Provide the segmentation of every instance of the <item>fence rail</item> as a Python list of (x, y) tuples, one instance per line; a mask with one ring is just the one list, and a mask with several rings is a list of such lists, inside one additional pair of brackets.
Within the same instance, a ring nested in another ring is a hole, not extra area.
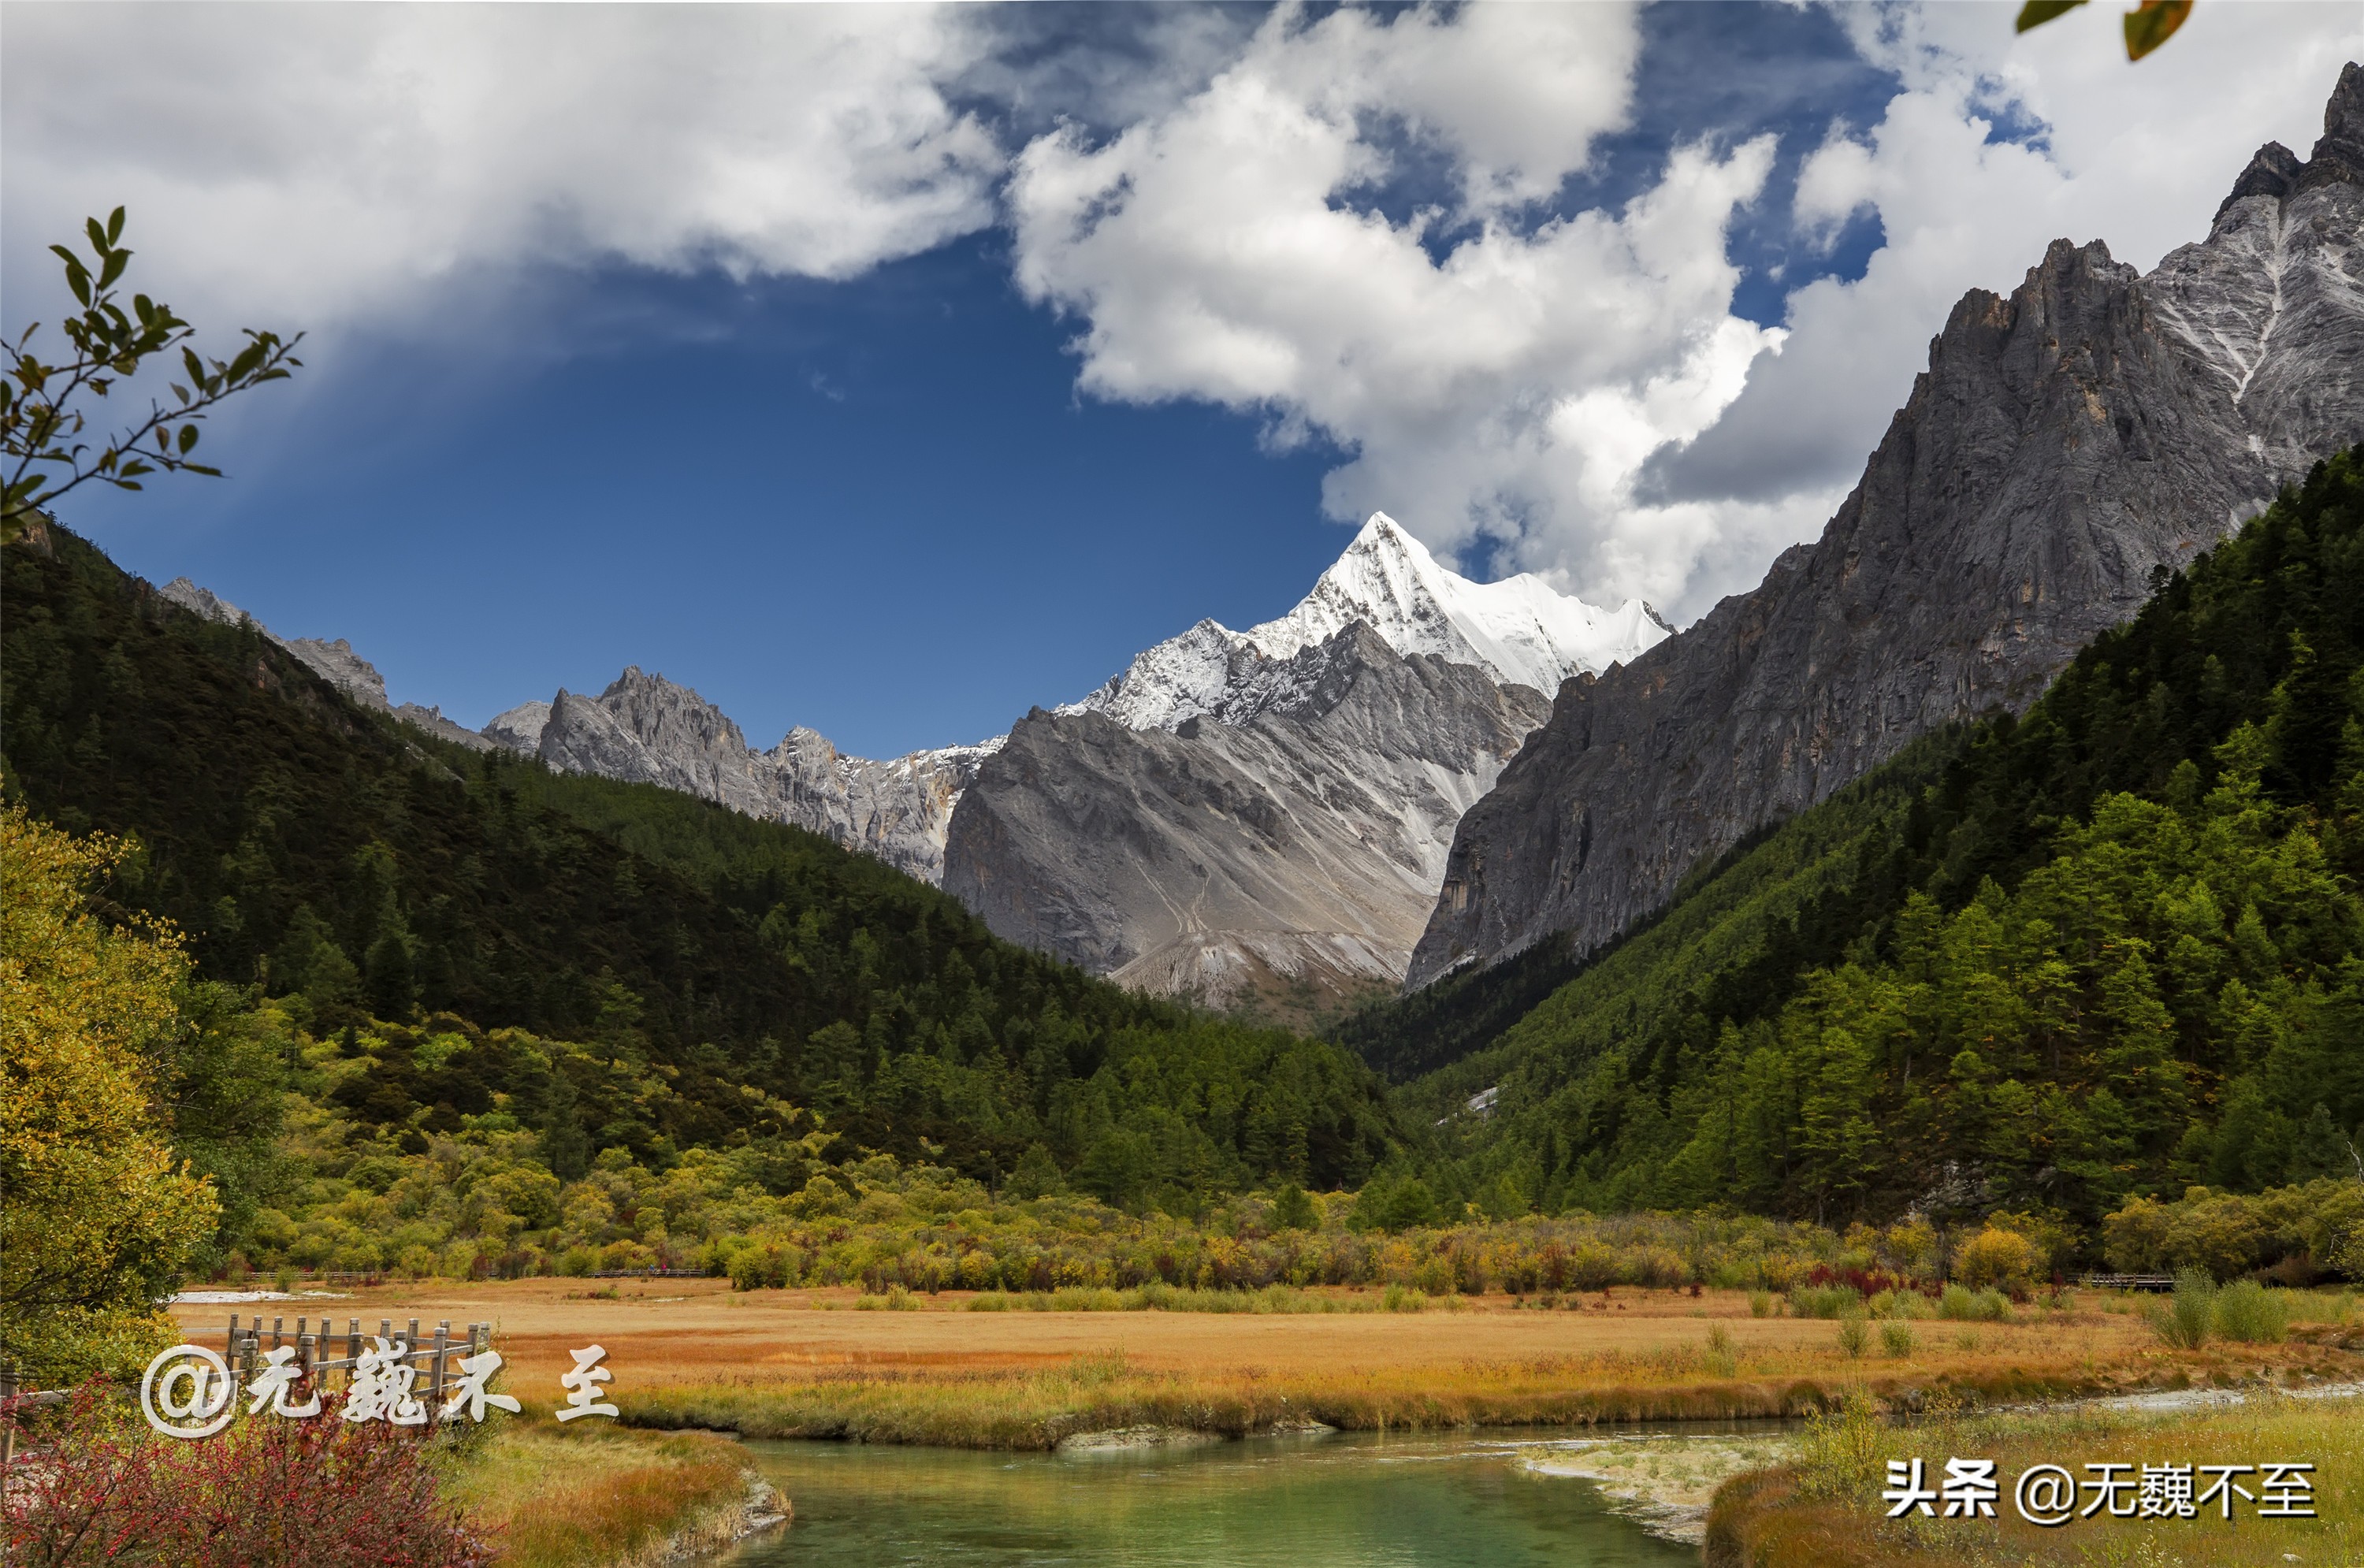
[(2164, 1292), (2172, 1291), (2176, 1284), (2176, 1276), (2166, 1274), (2112, 1273), (2089, 1273), (2083, 1276), (2082, 1283), (2086, 1288)]
[[(418, 1319), (408, 1319), (406, 1332), (396, 1335), (392, 1319), (381, 1319), (374, 1339), (402, 1344), (401, 1362), (415, 1364), (427, 1380), (426, 1405), (430, 1421), (440, 1418), (448, 1384), (455, 1382), (459, 1358), (489, 1350), (493, 1326), (488, 1322), (469, 1322), (464, 1337), (452, 1336), (451, 1320), (440, 1320), (423, 1340)], [(361, 1318), (349, 1317), (343, 1335), (335, 1334), (331, 1320), (323, 1317), (317, 1333), (309, 1329), (309, 1318), (297, 1318), (292, 1335), (285, 1329), (284, 1317), (272, 1318), (267, 1350), (276, 1351), (291, 1343), (297, 1349), (296, 1362), (306, 1379), (321, 1387), (329, 1386), (330, 1373), (342, 1372), (342, 1386), (349, 1390), (365, 1348)], [(232, 1313), (225, 1337), (225, 1359), (230, 1369), (234, 1392), (252, 1382), (264, 1354), (262, 1318), (258, 1313), (251, 1324), (241, 1328), (241, 1314)], [(345, 1354), (329, 1354), (340, 1343)]]

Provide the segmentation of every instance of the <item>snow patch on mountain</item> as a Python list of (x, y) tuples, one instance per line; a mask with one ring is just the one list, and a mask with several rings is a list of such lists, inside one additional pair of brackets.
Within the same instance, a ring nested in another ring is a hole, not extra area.
[(1375, 513), (1306, 597), (1287, 615), (1240, 633), (1209, 618), (1138, 655), (1125, 672), (1058, 713), (1100, 712), (1135, 729), (1171, 729), (1201, 716), (1240, 724), (1292, 695), (1285, 668), (1304, 650), (1321, 645), (1350, 624), (1366, 624), (1400, 655), (1422, 654), (1484, 669), (1500, 684), (1526, 686), (1551, 696), (1567, 678), (1630, 662), (1669, 634), (1670, 628), (1639, 599), (1607, 610), (1559, 593), (1533, 573), (1488, 584), (1472, 582), (1442, 567), (1423, 546), (1385, 513)]

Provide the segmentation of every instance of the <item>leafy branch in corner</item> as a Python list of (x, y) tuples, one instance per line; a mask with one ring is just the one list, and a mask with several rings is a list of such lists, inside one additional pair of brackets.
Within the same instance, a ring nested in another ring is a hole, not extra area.
[[(128, 316), (117, 302), (117, 287), (134, 252), (120, 244), (126, 211), (118, 206), (106, 222), (85, 220), (94, 257), (88, 261), (65, 245), (50, 247), (63, 261), (66, 282), (83, 311), (61, 324), (73, 354), (65, 363), (47, 363), (30, 347), (40, 324), (29, 325), (6, 349), (9, 363), (0, 391), (0, 544), (17, 538), (43, 507), (93, 479), (135, 492), (145, 475), (180, 471), (219, 477), (219, 470), (194, 460), (201, 422), (213, 407), (238, 393), (287, 376), (302, 363), (292, 353), (304, 334), (283, 339), (277, 333), (247, 329), (247, 344), (229, 361), (202, 358), (189, 341), (195, 330), (166, 306), (142, 294), (133, 295)], [(103, 398), (152, 359), (178, 349), (184, 382), (172, 382), (173, 406), (151, 400), (147, 415), (109, 438), (95, 454), (82, 438), (87, 424), (86, 398)]]
[[(2122, 20), (2129, 61), (2138, 61), (2165, 42), (2187, 20), (2194, 0), (2139, 0)], [(2087, 0), (2026, 0), (2016, 18), (2014, 32), (2023, 33), (2054, 19), (2085, 4)]]

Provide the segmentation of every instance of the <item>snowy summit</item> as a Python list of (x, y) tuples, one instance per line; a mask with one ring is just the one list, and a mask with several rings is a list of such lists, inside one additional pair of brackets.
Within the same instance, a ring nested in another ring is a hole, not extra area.
[(1360, 621), (1401, 655), (1422, 654), (1485, 669), (1499, 682), (1554, 695), (1566, 678), (1629, 662), (1670, 634), (1667, 627), (1639, 599), (1605, 610), (1557, 591), (1531, 573), (1488, 584), (1474, 583), (1441, 566), (1425, 547), (1384, 513), (1375, 513), (1306, 597), (1285, 616), (1239, 633), (1209, 619), (1137, 656), (1126, 671), (1063, 712), (1098, 711), (1132, 728), (1172, 729), (1198, 716), (1232, 723), (1265, 706), (1274, 665)]

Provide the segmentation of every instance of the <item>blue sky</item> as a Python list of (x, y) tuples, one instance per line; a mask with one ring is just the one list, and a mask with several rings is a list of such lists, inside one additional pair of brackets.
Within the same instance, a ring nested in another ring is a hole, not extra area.
[[(687, 137), (636, 194), (612, 145), (544, 169), (527, 133), (472, 121), (444, 186), (410, 190), (365, 161), (414, 118), (397, 103), (247, 127), (243, 137), (89, 150), (55, 82), (101, 19), (13, 5), (6, 70), (6, 325), (12, 333), (62, 295), (27, 241), (62, 214), (128, 200), (144, 276), (203, 326), (311, 327), (307, 370), (222, 420), (213, 455), (232, 476), (73, 499), (64, 517), (145, 576), (190, 575), (286, 634), (350, 638), (394, 693), (476, 724), (519, 700), (600, 686), (630, 662), (697, 687), (765, 747), (797, 723), (868, 756), (987, 737), (1029, 707), (1079, 696), (1140, 649), (1207, 615), (1238, 627), (1283, 612), (1344, 545), (1363, 508), (1382, 505), (1478, 576), (1533, 567), (1600, 601), (1640, 591), (1688, 618), (1820, 524), (1907, 380), (1971, 258), (1893, 271), (1940, 220), (1903, 192), (1944, 168), (1996, 214), (1995, 255), (2036, 254), (2025, 236), (2091, 207), (2115, 155), (2099, 128), (2080, 168), (2058, 107), (1977, 33), (1929, 35), (1916, 13), (1688, 4), (1584, 18), (1563, 92), (1460, 11), (1353, 17), (1081, 7), (960, 14), (913, 42), (918, 12), (864, 18), (850, 39), (765, 34), (764, 49), (891, 74), (864, 92), (908, 109), (885, 137), (858, 112), (826, 123), (811, 147), (742, 117), (680, 132), (663, 107), (670, 80), (643, 84), (647, 134)], [(1630, 483), (1818, 341), (1868, 384), (1790, 440), (1827, 452), (1785, 492), (1655, 512)], [(1219, 177), (1249, 102), (1298, 92), (1309, 158), (1329, 149), (1365, 172), (1319, 198), (1381, 250), (1284, 306), (1301, 276), (1232, 272), (1237, 255), (1300, 220), (1286, 170)], [(518, 40), (353, 6), (299, 63), (327, 105), (380, 58), (497, 58)], [(765, 229), (682, 206), (668, 170), (712, 164), (719, 148), (743, 168), (810, 160), (820, 194), (773, 196)], [(2231, 112), (2175, 192), (2136, 191), (2135, 250), (2190, 233), (2257, 139)], [(618, 102), (615, 76), (651, 53), (625, 40), (532, 122), (563, 143), (569, 105)], [(539, 204), (530, 224), (471, 216), (399, 267), (386, 256), (464, 202)], [(257, 14), (200, 5), (165, 20), (234, 57)], [(1456, 322), (1449, 285), (1478, 260), (1530, 279)], [(2090, 35), (2063, 35), (2080, 71), (2167, 125), (2166, 95), (2091, 61)], [(1491, 106), (1494, 69), (1513, 100), (1522, 82), (1569, 118), (1548, 136)], [(329, 192), (368, 185), (389, 238), (340, 235)], [(1533, 318), (1533, 339), (1480, 361), (1457, 344)], [(1421, 76), (1444, 45), (1466, 45), (1478, 84)], [(539, 7), (528, 25), (572, 45), (575, 14)], [(1360, 72), (1390, 83), (1369, 97), (1331, 90)], [(679, 31), (663, 12), (599, 21)]]

